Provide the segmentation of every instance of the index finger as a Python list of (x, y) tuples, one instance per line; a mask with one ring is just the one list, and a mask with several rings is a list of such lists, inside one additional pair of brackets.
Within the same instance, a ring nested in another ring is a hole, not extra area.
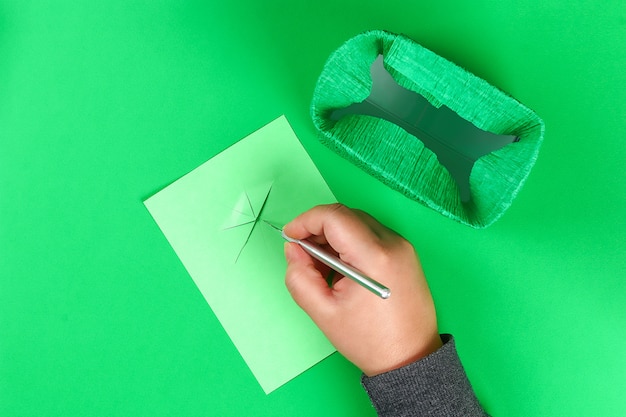
[(328, 243), (339, 255), (343, 259), (355, 266), (362, 263), (366, 259), (377, 256), (380, 252), (382, 244), (381, 239), (386, 229), (372, 218), (364, 213), (354, 211), (341, 204), (330, 204), (317, 206), (298, 216), (284, 227), (285, 234), (296, 239), (310, 239), (322, 244)]

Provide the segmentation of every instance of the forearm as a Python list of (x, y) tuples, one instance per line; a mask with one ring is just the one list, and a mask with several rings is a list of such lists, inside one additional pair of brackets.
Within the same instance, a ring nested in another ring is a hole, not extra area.
[(480, 405), (468, 380), (456, 351), (454, 340), (451, 335), (442, 335), (443, 347), (422, 359), (398, 369), (372, 377), (362, 376), (362, 383), (380, 417), (437, 416), (465, 417), (479, 416), (483, 417), (487, 415)]

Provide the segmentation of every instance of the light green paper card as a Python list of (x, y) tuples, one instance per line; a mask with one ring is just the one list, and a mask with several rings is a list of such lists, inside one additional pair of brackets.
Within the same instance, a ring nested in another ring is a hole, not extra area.
[(318, 204), (335, 202), (335, 198), (292, 130), (286, 118), (282, 116), (233, 145), (145, 201), (146, 206), (265, 392), (269, 393), (334, 352), (334, 348), (291, 298), (284, 285), (285, 262), (283, 252), (283, 240), (278, 232), (262, 220), (282, 226), (300, 213)]

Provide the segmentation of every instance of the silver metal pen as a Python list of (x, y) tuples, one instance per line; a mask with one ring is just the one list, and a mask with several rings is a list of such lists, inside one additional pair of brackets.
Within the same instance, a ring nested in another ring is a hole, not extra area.
[(351, 279), (365, 288), (382, 298), (387, 299), (391, 294), (390, 289), (380, 283), (348, 265), (343, 262), (337, 257), (328, 252), (319, 246), (307, 240), (301, 240), (292, 238), (286, 235), (283, 230), (269, 223), (268, 224), (272, 227), (280, 231), (283, 238), (288, 241), (295, 243), (302, 247), (307, 253), (332, 269)]

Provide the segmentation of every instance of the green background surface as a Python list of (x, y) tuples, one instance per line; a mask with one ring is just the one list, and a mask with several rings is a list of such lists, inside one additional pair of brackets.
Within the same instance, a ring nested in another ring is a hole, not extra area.
[[(259, 2), (193, 1), (0, 1), (0, 416), (209, 416), (375, 416), (358, 382), (359, 372), (337, 353), (266, 397), (141, 201), (243, 137), (284, 113), (340, 202), (366, 210), (411, 240), (419, 251), (437, 304), (441, 331), (454, 333), (465, 368), (483, 404), (494, 416), (622, 416), (626, 414), (626, 182), (624, 171), (626, 160), (626, 16), (623, 1), (373, 1)], [(347, 39), (370, 28), (403, 33), (516, 97), (543, 117), (547, 131), (540, 157), (524, 188), (502, 219), (486, 230), (476, 230), (457, 224), (389, 189), (318, 144), (308, 109), (315, 81), (328, 54)]]

